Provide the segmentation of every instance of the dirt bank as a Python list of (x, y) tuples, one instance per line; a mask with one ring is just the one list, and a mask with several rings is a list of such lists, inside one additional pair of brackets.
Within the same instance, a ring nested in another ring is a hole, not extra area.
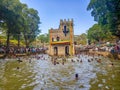
[(95, 51), (89, 50), (89, 53), (97, 55), (101, 55), (107, 57), (113, 58), (116, 59), (120, 59), (120, 54), (115, 53), (113, 54), (109, 53), (111, 52), (103, 51)]

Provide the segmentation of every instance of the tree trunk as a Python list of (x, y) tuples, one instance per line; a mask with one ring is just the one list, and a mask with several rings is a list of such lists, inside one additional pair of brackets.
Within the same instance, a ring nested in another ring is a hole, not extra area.
[(29, 47), (29, 45), (26, 39), (26, 47)]
[(10, 34), (8, 30), (7, 37), (6, 45), (7, 43), (6, 48), (6, 57), (9, 53), (9, 47), (10, 41), (9, 43), (10, 38)]
[(18, 34), (18, 49), (20, 46), (20, 34)]
[(28, 47), (28, 43), (27, 38), (24, 34), (25, 43), (26, 47)]

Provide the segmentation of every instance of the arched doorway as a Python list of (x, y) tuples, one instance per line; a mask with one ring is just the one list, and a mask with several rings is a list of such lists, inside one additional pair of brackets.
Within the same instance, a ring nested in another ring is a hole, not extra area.
[(65, 46), (65, 55), (69, 55), (69, 46)]
[(58, 53), (58, 47), (54, 47), (54, 55), (56, 55), (57, 57)]

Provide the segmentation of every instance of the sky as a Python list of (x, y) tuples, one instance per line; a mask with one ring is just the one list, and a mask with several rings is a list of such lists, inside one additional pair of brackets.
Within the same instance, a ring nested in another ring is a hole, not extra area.
[(94, 20), (94, 19), (91, 15), (90, 11), (88, 11), (86, 10), (88, 3), (89, 5), (90, 0), (20, 0), (22, 4), (23, 3), (27, 4), (29, 8), (33, 8), (37, 10), (39, 14), (40, 20), (41, 23), (39, 28), (41, 29), (41, 34), (48, 33), (48, 31), (50, 28), (57, 29), (59, 27), (60, 19), (64, 19), (68, 20), (69, 19), (73, 19), (74, 23), (74, 33), (75, 35), (79, 35), (83, 33), (86, 33), (89, 28), (96, 23)]

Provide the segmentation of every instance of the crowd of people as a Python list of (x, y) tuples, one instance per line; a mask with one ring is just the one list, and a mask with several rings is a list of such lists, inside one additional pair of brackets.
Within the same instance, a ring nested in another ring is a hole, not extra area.
[[(24, 57), (26, 58), (20, 57), (18, 57), (17, 61), (20, 63), (24, 61), (24, 59), (29, 61), (29, 63), (33, 62), (31, 61), (35, 59), (36, 60), (50, 60), (54, 66), (55, 65), (60, 64), (65, 65), (68, 61), (72, 63), (76, 63), (74, 62), (82, 64), (86, 63), (86, 61), (89, 63), (93, 62), (102, 63), (102, 59), (100, 58), (103, 56), (97, 55), (97, 56), (94, 54), (92, 54), (88, 52), (86, 53), (87, 52), (82, 52), (79, 54), (75, 55), (75, 59), (74, 57), (72, 58), (67, 58), (63, 57), (61, 58), (55, 57), (45, 56), (44, 54), (40, 54), (32, 55), (29, 57)], [(41, 50), (43, 49), (40, 48), (11, 48), (10, 51), (10, 53), (28, 53), (28, 52), (32, 53), (36, 53), (40, 51)], [(79, 74), (77, 73), (75, 73), (75, 79), (78, 80), (79, 78)], [(113, 63), (108, 64), (112, 66), (113, 66)], [(17, 69), (20, 69), (19, 65), (18, 67), (17, 65)], [(58, 60), (59, 59), (61, 60)]]
[(105, 46), (97, 47), (93, 48), (93, 50), (98, 51), (104, 51), (114, 53), (118, 53), (119, 55), (120, 51), (120, 44), (116, 44), (112, 46)]
[[(9, 50), (9, 55), (23, 54), (34, 54), (44, 52), (46, 50), (48, 49), (46, 48), (41, 47), (43, 48), (30, 47), (26, 48), (27, 47), (18, 47), (20, 48), (16, 47), (10, 47)], [(6, 53), (6, 49), (8, 49), (4, 46), (0, 47), (0, 54), (5, 54)]]
[(99, 45), (93, 45), (81, 46), (80, 48), (76, 48), (76, 51), (83, 51), (87, 50), (85, 51), (93, 50), (91, 51), (96, 51), (109, 52), (113, 54), (116, 53), (120, 54), (120, 43), (116, 43), (112, 45), (109, 44), (108, 46), (107, 44), (101, 45), (103, 44)]

